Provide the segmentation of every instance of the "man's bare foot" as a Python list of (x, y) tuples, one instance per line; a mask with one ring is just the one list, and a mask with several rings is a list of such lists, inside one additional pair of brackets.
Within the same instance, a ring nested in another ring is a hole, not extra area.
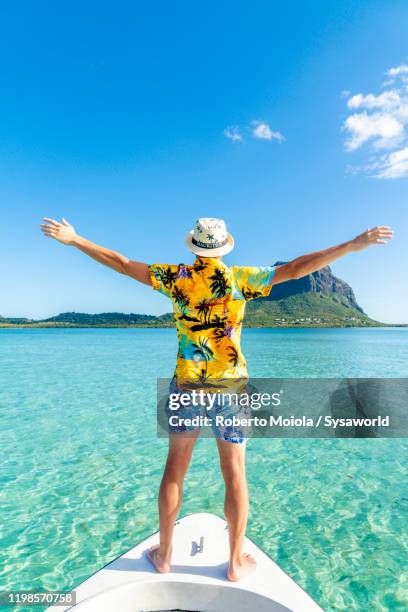
[(227, 575), (228, 580), (233, 581), (238, 581), (245, 577), (255, 570), (257, 564), (255, 559), (249, 553), (244, 553), (240, 561), (238, 562), (230, 563), (228, 570)]
[(162, 573), (168, 573), (170, 570), (170, 560), (165, 558), (161, 557), (158, 551), (160, 545), (156, 545), (148, 549), (146, 553), (148, 559), (155, 568), (157, 572)]

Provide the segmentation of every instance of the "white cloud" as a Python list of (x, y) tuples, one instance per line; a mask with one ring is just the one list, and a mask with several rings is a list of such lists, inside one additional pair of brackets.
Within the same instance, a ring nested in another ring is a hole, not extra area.
[(383, 87), (394, 85), (396, 81), (405, 86), (405, 90), (408, 90), (408, 64), (401, 64), (401, 65), (390, 69), (385, 73), (388, 78), (383, 84)]
[[(343, 124), (342, 128), (346, 135), (345, 147), (347, 151), (354, 151), (366, 144), (370, 147), (373, 158), (370, 163), (361, 169), (371, 176), (379, 178), (399, 178), (408, 175), (407, 145), (408, 141), (408, 78), (408, 65), (404, 64), (390, 69), (385, 73), (390, 80), (383, 84), (387, 89), (380, 94), (373, 93), (352, 95), (347, 102), (348, 109), (354, 112), (347, 117)], [(387, 149), (391, 152), (380, 156), (380, 150)]]
[(381, 159), (376, 165), (376, 171), (374, 175), (376, 178), (389, 179), (401, 178), (408, 175), (408, 146), (383, 157)]
[(408, 74), (408, 64), (404, 64), (397, 67), (391, 68), (386, 72), (386, 75), (393, 78), (404, 74)]
[(283, 142), (285, 139), (281, 133), (277, 131), (272, 131), (268, 123), (256, 121), (257, 122), (253, 122), (253, 129), (252, 134), (254, 138), (266, 140), (276, 140), (279, 142)]
[(384, 92), (379, 95), (369, 94), (365, 96), (362, 94), (355, 95), (350, 98), (347, 103), (348, 108), (355, 109), (364, 108), (368, 110), (378, 109), (385, 110), (395, 110), (401, 103), (401, 98), (398, 92), (394, 90), (390, 90)]
[(250, 130), (252, 137), (263, 140), (283, 142), (285, 139), (283, 135), (278, 131), (273, 131), (270, 127), (268, 123), (261, 121), (253, 121), (250, 125), (242, 128), (237, 125), (228, 126), (223, 132), (225, 137), (235, 142), (242, 142), (244, 139), (243, 132)]
[(232, 125), (233, 126), (228, 126), (224, 131), (224, 135), (231, 140), (235, 142), (239, 142), (244, 140), (241, 134), (238, 126)]
[(345, 144), (347, 150), (352, 151), (358, 148), (369, 140), (373, 140), (373, 146), (378, 149), (383, 148), (389, 148), (400, 142), (404, 135), (404, 126), (390, 114), (384, 113), (374, 113), (370, 115), (365, 111), (361, 113), (350, 115), (344, 123), (344, 130), (349, 131), (349, 136)]

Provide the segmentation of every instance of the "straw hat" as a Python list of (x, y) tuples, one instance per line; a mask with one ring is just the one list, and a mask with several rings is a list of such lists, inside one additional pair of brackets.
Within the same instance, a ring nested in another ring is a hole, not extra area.
[(234, 247), (234, 239), (227, 231), (225, 223), (222, 219), (212, 218), (201, 218), (196, 221), (194, 229), (189, 232), (185, 241), (188, 248), (197, 255), (204, 257), (216, 257), (224, 255), (230, 252)]

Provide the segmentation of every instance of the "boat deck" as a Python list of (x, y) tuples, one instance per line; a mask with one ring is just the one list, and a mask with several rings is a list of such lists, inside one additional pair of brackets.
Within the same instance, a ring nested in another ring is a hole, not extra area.
[[(109, 564), (79, 585), (76, 589), (76, 609), (88, 612), (128, 611), (162, 611), (166, 610), (211, 611), (221, 612), (225, 610), (268, 612), (321, 612), (321, 608), (275, 563), (247, 537), (245, 543), (245, 551), (251, 553), (257, 561), (257, 570), (238, 583), (231, 583), (226, 578), (228, 554), (228, 534), (226, 522), (217, 516), (206, 513), (197, 513), (183, 518), (176, 522), (174, 537), (172, 571), (168, 574), (157, 574), (144, 554), (148, 548), (158, 543), (158, 533), (154, 534)], [(49, 610), (62, 612), (70, 607), (52, 606)]]

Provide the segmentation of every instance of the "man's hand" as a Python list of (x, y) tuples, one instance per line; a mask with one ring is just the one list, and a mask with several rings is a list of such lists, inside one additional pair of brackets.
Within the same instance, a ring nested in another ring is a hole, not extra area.
[(368, 230), (359, 235), (351, 241), (352, 251), (358, 251), (362, 250), (370, 246), (376, 244), (386, 244), (393, 236), (393, 230), (388, 226), (378, 226)]
[(73, 226), (68, 223), (63, 217), (62, 220), (62, 224), (50, 218), (44, 218), (45, 223), (41, 225), (41, 229), (43, 233), (47, 236), (55, 239), (63, 244), (70, 245), (74, 244), (77, 235)]
[(301, 278), (307, 275), (319, 270), (351, 252), (356, 252), (375, 244), (386, 244), (393, 236), (393, 232), (389, 226), (378, 226), (362, 233), (352, 240), (330, 248), (299, 257), (286, 264), (277, 267), (274, 278), (274, 284)]
[(140, 282), (149, 286), (152, 286), (148, 265), (141, 262), (133, 261), (119, 253), (96, 244), (85, 238), (76, 234), (74, 227), (63, 218), (61, 223), (49, 218), (44, 218), (45, 223), (41, 225), (41, 229), (44, 235), (55, 239), (63, 244), (72, 245), (96, 261), (113, 269), (118, 272), (129, 276)]

